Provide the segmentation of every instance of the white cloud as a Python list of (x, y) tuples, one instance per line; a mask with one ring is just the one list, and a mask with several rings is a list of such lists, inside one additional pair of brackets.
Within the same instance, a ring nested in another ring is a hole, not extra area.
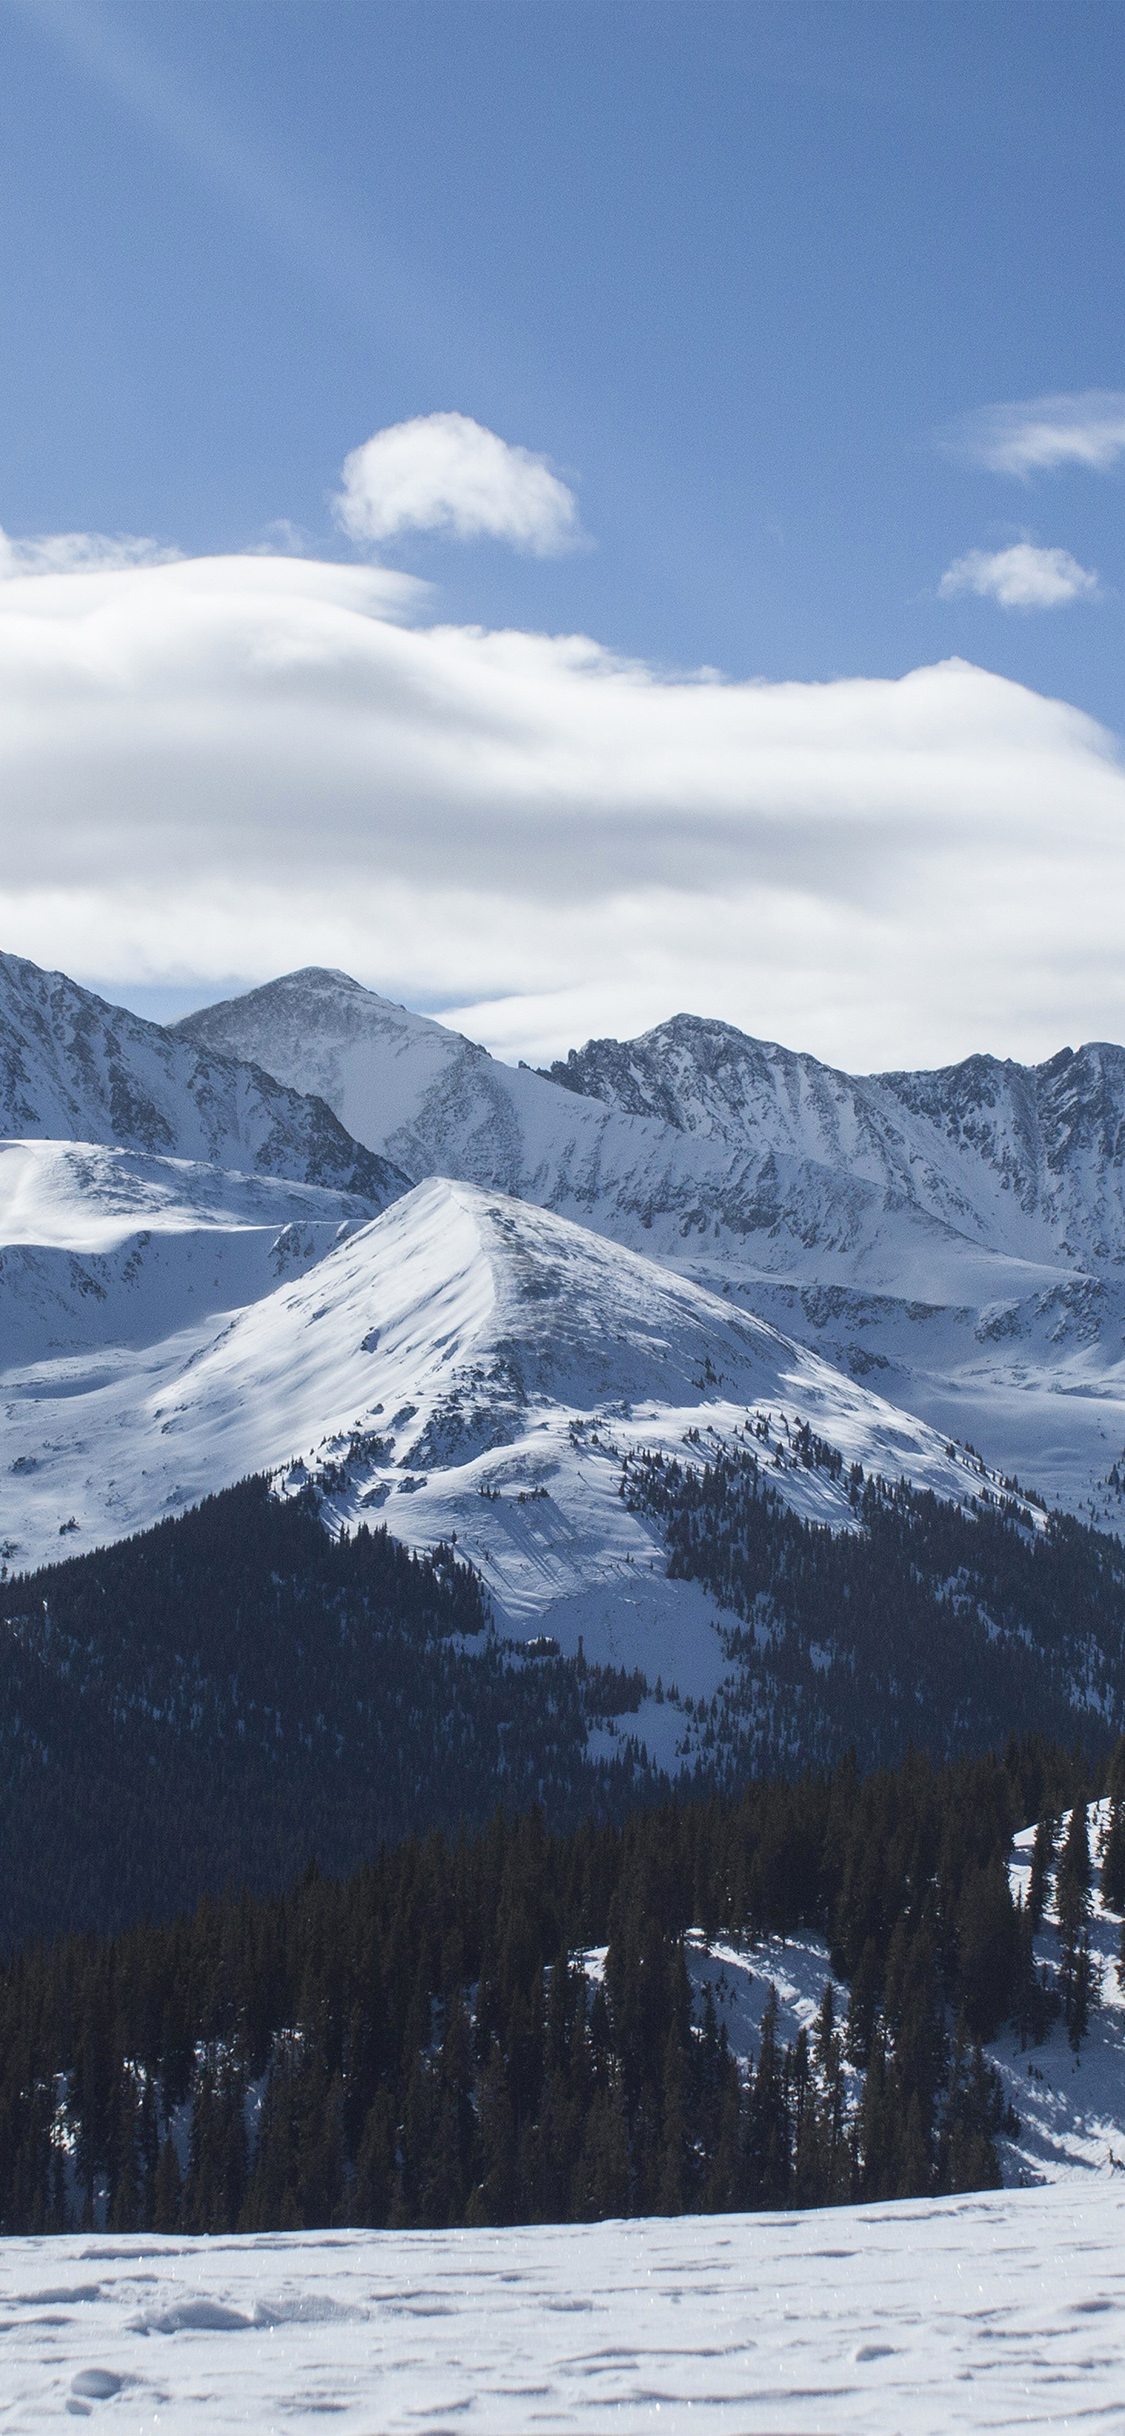
[(994, 471), (1026, 478), (1033, 472), (1073, 465), (1100, 472), (1108, 471), (1125, 452), (1125, 392), (1097, 390), (987, 406), (963, 417), (938, 438), (943, 450)]
[(111, 570), (169, 563), (179, 558), (179, 551), (148, 538), (126, 535), (111, 536), (80, 532), (13, 538), (0, 529), (0, 581), (19, 575), (38, 575)]
[(974, 550), (953, 562), (941, 578), (939, 593), (944, 599), (968, 592), (994, 599), (1002, 608), (1024, 610), (1062, 606), (1080, 598), (1098, 598), (1099, 588), (1097, 573), (1083, 569), (1070, 553), (1060, 548), (1043, 548), (1024, 541), (991, 553)]
[(488, 535), (538, 555), (552, 555), (568, 548), (579, 538), (576, 500), (542, 457), (508, 443), (472, 419), (456, 412), (437, 412), (383, 429), (347, 457), (343, 470), (344, 489), (334, 502), (338, 522), (352, 539), (377, 543), (409, 530), (441, 531), (464, 540)]
[(0, 944), (109, 986), (130, 981), (259, 978), (312, 961), (343, 966), (398, 999), (456, 999), (463, 1027), (508, 1053), (540, 1060), (595, 1032), (633, 1032), (681, 1008), (709, 1013), (857, 1067), (944, 1060), (982, 1046), (1040, 1056), (1077, 1037), (1125, 1037), (1125, 781), (1111, 737), (1077, 710), (955, 660), (894, 680), (777, 684), (669, 681), (586, 640), (395, 623), (418, 606), (418, 588), (380, 568), (248, 557), (10, 579), (0, 590)]

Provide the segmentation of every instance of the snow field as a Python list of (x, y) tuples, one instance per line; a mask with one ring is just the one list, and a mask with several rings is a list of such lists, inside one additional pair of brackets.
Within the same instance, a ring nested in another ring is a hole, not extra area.
[(333, 2233), (202, 2240), (95, 2237), (8, 2240), (0, 2246), (0, 2431), (23, 2436), (86, 2416), (125, 2436), (312, 2436), (329, 2418), (342, 2436), (526, 2436), (533, 2430), (724, 2436), (956, 2436), (957, 2431), (1114, 2429), (1125, 2422), (1125, 2189), (1092, 2179), (1087, 2185), (769, 2216), (634, 2220), (598, 2225), (432, 2233)]

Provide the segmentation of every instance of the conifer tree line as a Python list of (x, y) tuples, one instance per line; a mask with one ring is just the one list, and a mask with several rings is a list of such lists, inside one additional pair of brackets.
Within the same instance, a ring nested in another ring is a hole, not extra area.
[[(695, 1463), (644, 1452), (624, 1462), (620, 1492), (631, 1508), (656, 1520), (667, 1544), (669, 1574), (701, 1582), (731, 1616), (724, 1644), (733, 1669), (731, 1685), (698, 1720), (700, 1761), (721, 1750), (735, 1767), (756, 1772), (831, 1764), (852, 1748), (863, 1767), (877, 1767), (916, 1744), (936, 1758), (1000, 1747), (1012, 1732), (1076, 1738), (1091, 1752), (1109, 1753), (1108, 1720), (1125, 1712), (1125, 1546), (1061, 1513), (1041, 1518), (1015, 1496), (967, 1511), (903, 1481), (892, 1485), (851, 1466), (805, 1424), (784, 1433), (761, 1418), (743, 1448), (717, 1450)], [(805, 1520), (781, 1499), (769, 1476), (775, 1438), (777, 1459), (845, 1484), (856, 1526), (848, 1531)]]
[[(862, 1777), (851, 1761), (836, 1770), (552, 1833), (537, 1808), (469, 1835), (409, 1837), (345, 1880), (307, 1868), (285, 1895), (211, 1897), (171, 1923), (26, 1947), (0, 1973), (0, 2231), (38, 2233), (87, 2226), (203, 2232), (348, 2224), (422, 2226), (592, 2219), (615, 2214), (786, 2207), (994, 2185), (1004, 2106), (980, 2046), (1008, 2019), (1034, 2039), (1058, 1998), (1034, 1972), (1031, 1913), (1054, 1878), (1073, 2035), (1081, 2037), (1079, 1969), (1090, 1883), (1084, 1762), (1075, 1753), (1026, 1737), (1004, 1753), (939, 1768), (915, 1753), (897, 1769)], [(769, 1989), (769, 1936), (810, 1929), (826, 1938), (825, 1993), (813, 2031), (783, 2044), (775, 1999), (766, 2002), (755, 2053), (740, 2067), (712, 1995), (694, 2004), (683, 1943), (688, 1929), (755, 1939), (750, 1966)], [(1028, 1910), (1011, 1901), (1006, 1858), (1016, 1825), (1058, 1818), (1078, 1802), (1067, 1841), (1044, 1835)], [(1125, 1747), (1114, 1759), (1115, 1808), (1106, 1869), (1118, 1868), (1125, 1800)]]
[[(532, 1656), (498, 1630), (480, 1579), (452, 1544), (416, 1557), (380, 1527), (330, 1537), (313, 1490), (280, 1499), (264, 1479), (250, 1479), (150, 1531), (0, 1585), (0, 1957), (29, 1936), (173, 1915), (227, 1882), (279, 1892), (314, 1855), (325, 1872), (346, 1876), (380, 1845), (417, 1832), (481, 1828), (499, 1800), (512, 1813), (540, 1804), (552, 1829), (616, 1820), (672, 1794), (630, 1723), (649, 1688), (641, 1675), (558, 1654), (548, 1636)], [(728, 1675), (715, 1700), (684, 1703), (685, 1776), (692, 1795), (736, 1792), (748, 1778), (831, 1768), (853, 1749), (863, 1770), (895, 1764), (912, 1745), (941, 1760), (1001, 1746), (1009, 1733), (1044, 1732), (1108, 1756), (1111, 1720), (1125, 1710), (1125, 1548), (1057, 1515), (1029, 1529), (1027, 1503), (968, 1514), (927, 1495), (867, 1478), (804, 1425), (784, 1437), (785, 1459), (847, 1487), (855, 1528), (836, 1532), (801, 1521), (771, 1487), (770, 1425), (762, 1416), (743, 1452), (682, 1463), (630, 1457), (619, 1475), (622, 1495), (658, 1525), (670, 1574), (700, 1580), (724, 1609)], [(590, 1728), (619, 1721), (611, 1757), (590, 1746)]]
[(166, 1917), (230, 1881), (262, 1890), (286, 1887), (309, 1858), (342, 1875), (386, 1842), (431, 1827), (481, 1826), (499, 1800), (515, 1811), (540, 1802), (554, 1825), (587, 1815), (617, 1816), (661, 1791), (663, 1781), (634, 1746), (607, 1760), (588, 1757), (589, 1726), (637, 1705), (644, 1684), (613, 1668), (542, 1659), (530, 1665), (495, 1631), (479, 1578), (450, 1545), (416, 1557), (380, 1527), (331, 1538), (312, 1492), (282, 1500), (257, 1476), (136, 1537), (0, 1584), (0, 1956), (27, 1937), (75, 1927), (121, 1928), (145, 1914)]

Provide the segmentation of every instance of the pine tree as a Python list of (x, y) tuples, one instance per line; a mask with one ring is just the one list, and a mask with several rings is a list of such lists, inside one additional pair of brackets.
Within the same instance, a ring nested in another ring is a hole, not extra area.
[(689, 2207), (691, 2195), (691, 2151), (688, 2110), (687, 2061), (677, 2025), (670, 2025), (665, 2047), (662, 2098), (662, 2135), (656, 2210), (659, 2214), (680, 2215)]
[(1038, 1932), (1041, 1926), (1049, 1890), (1058, 1834), (1058, 1820), (1051, 1816), (1044, 1816), (1037, 1822), (1033, 1843), (1027, 1908), (1033, 1934)]
[(831, 1979), (825, 1985), (814, 2031), (814, 2059), (820, 2093), (819, 2112), (821, 2160), (820, 2204), (831, 2204), (850, 2196), (851, 2177), (846, 2132), (847, 2109), (843, 2043), (836, 2025), (835, 1995)]
[(1087, 1810), (1085, 1803), (1076, 1803), (1071, 1811), (1056, 1874), (1056, 1909), (1060, 1934), (1063, 1939), (1089, 1917), (1092, 1876)]
[(972, 1867), (966, 1872), (956, 1916), (957, 1973), (956, 1998), (975, 2037), (992, 2038), (1000, 2022), (1009, 2017), (1018, 2000), (1021, 1954), (1019, 1923), (1011, 1898), (1007, 1866), (999, 1853), (983, 1868)]
[(1019, 2129), (1017, 2118), (1005, 2109), (1001, 2084), (994, 2068), (986, 2065), (980, 2043), (971, 2041), (963, 2021), (958, 2029), (943, 2128), (938, 2187), (949, 2192), (1003, 2187), (994, 2136), (1003, 2129), (1013, 2136)]
[(1090, 1949), (1088, 1932), (1084, 1931), (1079, 1940), (1068, 1975), (1067, 1993), (1064, 2006), (1069, 2042), (1077, 2055), (1089, 2026), (1089, 2016), (1097, 2002), (1094, 1967)]
[(182, 2219), (182, 2181), (178, 2157), (172, 2135), (167, 2132), (162, 2146), (156, 2173), (153, 2218), (153, 2229), (160, 2233), (173, 2233), (180, 2230)]
[(1125, 1736), (1121, 1736), (1111, 1757), (1106, 1780), (1109, 1808), (1100, 1846), (1101, 1873), (1100, 1888), (1103, 1903), (1116, 1912), (1125, 1912)]
[(1084, 1803), (1073, 1806), (1056, 1877), (1056, 1904), (1060, 1949), (1059, 1982), (1068, 2036), (1076, 2054), (1087, 2031), (1094, 1990), (1088, 1934), (1092, 1872), (1089, 1844), (1087, 1811)]
[(745, 2163), (750, 2207), (769, 2208), (784, 2205), (788, 2195), (791, 2170), (791, 2124), (786, 2098), (784, 2065), (778, 2042), (779, 2007), (776, 1988), (772, 1981), (761, 2023), (758, 2060), (747, 2099), (745, 2141)]
[(630, 2153), (623, 2092), (619, 2076), (615, 2076), (595, 2090), (587, 2117), (585, 2139), (575, 2178), (575, 2216), (581, 2220), (596, 2220), (629, 2214), (631, 2193)]

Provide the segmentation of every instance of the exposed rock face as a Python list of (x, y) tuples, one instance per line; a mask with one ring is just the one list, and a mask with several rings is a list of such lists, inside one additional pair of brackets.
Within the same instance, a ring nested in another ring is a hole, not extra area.
[(49, 973), (16, 956), (0, 955), (0, 1131), (18, 1138), (85, 1141), (291, 1179), (360, 1196), (374, 1215), (409, 1186), (410, 1179), (388, 1161), (350, 1138), (329, 1106), (218, 1048), (203, 1047), (110, 1004), (58, 973)]

